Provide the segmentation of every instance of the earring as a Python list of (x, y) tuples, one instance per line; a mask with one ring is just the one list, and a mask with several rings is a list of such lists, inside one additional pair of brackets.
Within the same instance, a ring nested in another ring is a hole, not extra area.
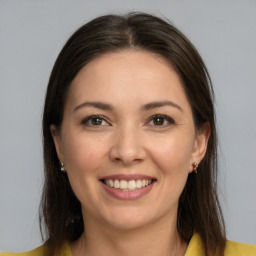
[(65, 168), (64, 167), (64, 163), (60, 162), (61, 167), (60, 168), (61, 172), (66, 172)]
[(196, 175), (197, 174), (198, 164), (199, 163), (195, 162), (193, 164), (192, 162), (193, 169), (193, 173), (194, 171)]

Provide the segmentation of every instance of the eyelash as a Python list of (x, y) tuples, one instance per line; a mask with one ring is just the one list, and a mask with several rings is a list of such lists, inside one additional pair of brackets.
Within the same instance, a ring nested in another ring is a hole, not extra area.
[(92, 126), (105, 126), (103, 125), (96, 125), (88, 122), (92, 122), (94, 119), (98, 119), (102, 122), (106, 122), (109, 126), (109, 124), (103, 116), (97, 115), (93, 115), (89, 116), (82, 120), (81, 124), (83, 125)]
[[(172, 124), (175, 124), (174, 120), (168, 116), (163, 114), (156, 114), (152, 116), (151, 116), (146, 123), (147, 124), (148, 124), (151, 126), (155, 126), (159, 128), (167, 127), (168, 126)], [(111, 124), (107, 121), (106, 121), (105, 117), (104, 117), (100, 115), (91, 115), (82, 120), (81, 124), (83, 125), (96, 127), (97, 126), (104, 126), (109, 125)], [(155, 124), (150, 124), (150, 122), (155, 121), (157, 120), (155, 119), (162, 119), (163, 123), (158, 125), (154, 123)], [(95, 119), (99, 119), (99, 120), (101, 123), (98, 125), (92, 123), (93, 120), (96, 121)], [(102, 125), (102, 122), (104, 122), (107, 124), (103, 125)]]
[(159, 124), (161, 125), (154, 124), (151, 126), (159, 126), (159, 128), (162, 128), (168, 126), (172, 124), (175, 124), (174, 120), (168, 116), (163, 114), (157, 114), (155, 115), (154, 115), (150, 117), (148, 123), (147, 121), (148, 125), (151, 121), (153, 121), (157, 119), (163, 119), (163, 122), (166, 124)]

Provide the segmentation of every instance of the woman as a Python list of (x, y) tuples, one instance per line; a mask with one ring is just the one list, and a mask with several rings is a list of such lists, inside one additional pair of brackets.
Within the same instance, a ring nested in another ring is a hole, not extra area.
[(41, 207), (41, 223), (46, 232), (45, 245), (21, 255), (142, 255), (199, 255), (256, 255), (256, 247), (226, 241), (224, 222), (217, 194), (217, 168), (216, 135), (212, 86), (207, 70), (197, 51), (185, 37), (175, 27), (159, 18), (147, 14), (133, 13), (124, 16), (112, 15), (100, 17), (84, 25), (73, 34), (62, 50), (55, 64), (50, 78), (46, 96), (43, 121), (45, 181)]

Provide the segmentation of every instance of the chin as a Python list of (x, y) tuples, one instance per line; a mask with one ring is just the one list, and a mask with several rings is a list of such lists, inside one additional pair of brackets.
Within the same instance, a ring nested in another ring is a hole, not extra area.
[(144, 220), (142, 221), (143, 220), (123, 218), (121, 219), (115, 220), (108, 223), (115, 229), (121, 231), (127, 231), (136, 230), (142, 228), (149, 223)]
[(141, 228), (148, 224), (152, 222), (154, 222), (154, 216), (152, 215), (152, 211), (144, 211), (147, 209), (134, 209), (134, 207), (130, 208), (126, 207), (125, 209), (120, 210), (116, 210), (116, 211), (109, 214), (109, 215), (104, 218), (107, 223), (115, 229), (120, 230), (131, 230)]

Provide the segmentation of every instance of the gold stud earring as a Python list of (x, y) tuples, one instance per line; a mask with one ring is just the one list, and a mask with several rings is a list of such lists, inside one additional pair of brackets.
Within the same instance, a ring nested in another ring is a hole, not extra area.
[(192, 164), (193, 168), (193, 173), (194, 171), (196, 175), (197, 174), (198, 164), (199, 163), (195, 162)]

